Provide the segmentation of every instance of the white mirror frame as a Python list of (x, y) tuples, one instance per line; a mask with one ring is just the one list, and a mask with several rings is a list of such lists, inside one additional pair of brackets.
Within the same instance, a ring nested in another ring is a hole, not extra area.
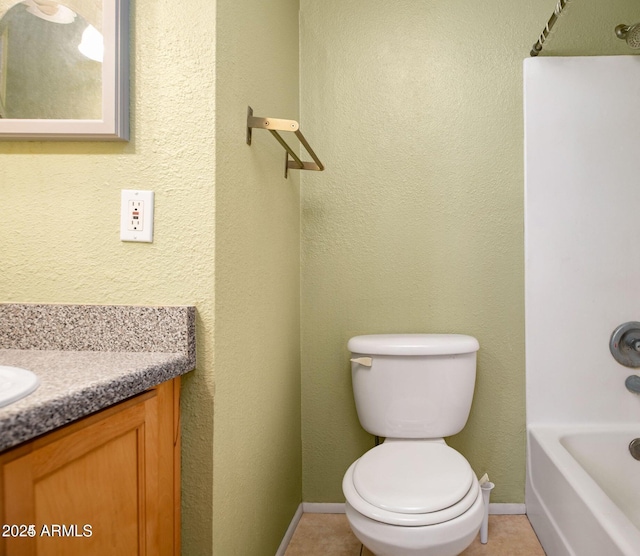
[(104, 57), (102, 67), (102, 120), (46, 119), (0, 119), (0, 140), (19, 140), (124, 141), (129, 141), (129, 0), (103, 0), (103, 20), (102, 25), (104, 44)]

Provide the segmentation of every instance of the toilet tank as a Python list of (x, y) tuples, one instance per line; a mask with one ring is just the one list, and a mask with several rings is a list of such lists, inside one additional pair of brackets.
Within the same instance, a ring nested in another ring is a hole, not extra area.
[(474, 391), (476, 370), (476, 353), (480, 345), (474, 337), (456, 334), (381, 334), (352, 337), (347, 344), (352, 354), (352, 382), (358, 417), (363, 428), (373, 435), (391, 438), (440, 438), (456, 434), (462, 430), (468, 419)]

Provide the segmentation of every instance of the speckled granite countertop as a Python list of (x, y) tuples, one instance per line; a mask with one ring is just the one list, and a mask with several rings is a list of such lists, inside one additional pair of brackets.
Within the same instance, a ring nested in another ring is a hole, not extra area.
[(34, 393), (0, 410), (0, 451), (9, 448), (142, 392), (149, 388), (193, 370), (195, 366), (195, 307), (146, 307), (61, 305), (0, 304), (0, 365), (14, 366), (34, 371), (42, 383)]
[(11, 447), (123, 400), (191, 370), (183, 354), (174, 353), (91, 352), (20, 350), (0, 350), (0, 365), (15, 366), (33, 371), (40, 379), (41, 383), (36, 391), (21, 400), (0, 409), (0, 451)]

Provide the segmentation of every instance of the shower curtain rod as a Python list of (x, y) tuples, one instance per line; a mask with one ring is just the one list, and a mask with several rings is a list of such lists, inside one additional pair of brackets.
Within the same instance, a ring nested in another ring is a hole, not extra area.
[(533, 46), (529, 56), (536, 57), (542, 50), (543, 46), (558, 18), (562, 13), (569, 1), (570, 0), (559, 0), (554, 11), (542, 32), (537, 42)]

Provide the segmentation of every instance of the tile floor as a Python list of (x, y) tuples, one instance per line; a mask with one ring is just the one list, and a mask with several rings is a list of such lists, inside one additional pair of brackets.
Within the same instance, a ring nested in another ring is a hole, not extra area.
[[(361, 544), (352, 533), (344, 514), (322, 514), (304, 513), (301, 519), (284, 556), (374, 556), (366, 548), (362, 550)], [(478, 536), (470, 546), (459, 556), (544, 556), (544, 553), (526, 516), (522, 515), (490, 515), (489, 520), (488, 544), (482, 545)]]

